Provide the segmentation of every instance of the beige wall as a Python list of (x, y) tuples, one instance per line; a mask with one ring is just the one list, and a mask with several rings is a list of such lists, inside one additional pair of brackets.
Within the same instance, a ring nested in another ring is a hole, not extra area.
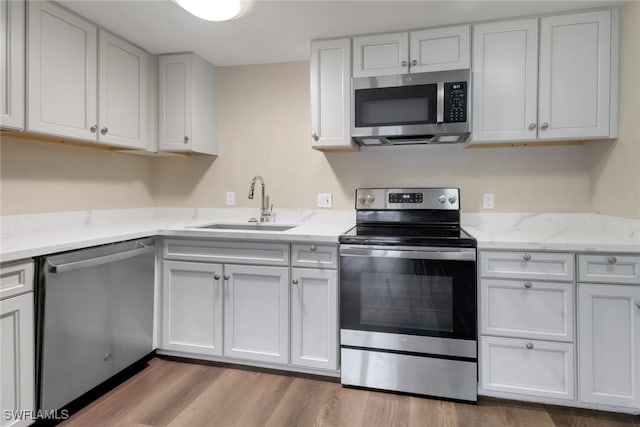
[(259, 174), (265, 178), (268, 192), (276, 208), (315, 208), (317, 192), (328, 192), (334, 194), (334, 209), (353, 209), (354, 188), (366, 186), (460, 186), (462, 193), (462, 206), (465, 211), (481, 211), (483, 192), (495, 192), (496, 211), (563, 212), (583, 212), (589, 210), (589, 186), (588, 147), (561, 147), (465, 149), (460, 145), (369, 149), (353, 153), (321, 153), (310, 148), (309, 66), (308, 62), (227, 67), (220, 68), (220, 156), (214, 162), (200, 158), (172, 158), (158, 160), (156, 201), (157, 205), (224, 206), (226, 190), (236, 192), (236, 206), (259, 206), (259, 200), (249, 201), (246, 196), (252, 176)]
[(636, 218), (640, 218), (640, 1), (627, 1), (621, 9), (621, 23), (620, 122), (620, 131), (618, 140), (599, 143), (592, 147), (590, 155), (590, 189), (591, 211), (606, 214)]
[(153, 206), (153, 160), (130, 155), (91, 148), (79, 147), (57, 143), (33, 141), (2, 136), (0, 146), (0, 206), (2, 215), (26, 213)]

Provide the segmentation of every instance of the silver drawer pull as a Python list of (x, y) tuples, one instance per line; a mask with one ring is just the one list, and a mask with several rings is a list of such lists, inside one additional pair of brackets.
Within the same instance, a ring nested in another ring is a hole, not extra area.
[(527, 342), (526, 344), (526, 348), (530, 350), (534, 348), (534, 346), (532, 342)]
[(528, 289), (532, 288), (532, 283), (530, 282), (526, 282), (524, 285), (524, 287)]
[(219, 280), (221, 276), (217, 274), (214, 274), (214, 278), (215, 280)]
[(293, 285), (298, 285), (299, 281), (297, 279), (293, 279), (292, 281)]
[(112, 358), (112, 353), (106, 353), (104, 357), (104, 361), (110, 361)]
[(638, 302), (634, 305), (636, 305), (636, 308), (640, 309), (640, 302)]
[(610, 264), (616, 264), (617, 262), (617, 258), (614, 256), (612, 256), (608, 258), (609, 265)]
[(311, 245), (310, 248), (311, 251), (316, 251), (317, 249), (315, 245)]
[(525, 261), (529, 261), (531, 260), (531, 256), (530, 254), (526, 254), (523, 256), (523, 260)]
[(224, 275), (224, 280), (228, 280), (227, 281), (230, 279), (230, 276), (228, 275)]

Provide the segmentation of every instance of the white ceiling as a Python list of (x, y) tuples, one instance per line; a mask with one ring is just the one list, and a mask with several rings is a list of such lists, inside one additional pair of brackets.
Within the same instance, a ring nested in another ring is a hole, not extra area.
[(550, 13), (622, 4), (620, 0), (576, 1), (522, 1), (444, 0), (440, 1), (368, 0), (345, 1), (335, 0), (254, 0), (247, 14), (239, 19), (221, 23), (207, 22), (194, 17), (170, 0), (61, 0), (59, 3), (147, 50), (152, 53), (194, 51), (212, 63), (219, 66), (308, 60), (310, 40), (361, 34), (388, 32)]

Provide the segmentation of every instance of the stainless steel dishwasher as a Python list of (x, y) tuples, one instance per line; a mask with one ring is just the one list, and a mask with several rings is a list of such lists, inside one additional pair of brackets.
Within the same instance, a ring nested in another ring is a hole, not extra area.
[(111, 244), (38, 258), (38, 285), (36, 290), (37, 318), (37, 347), (36, 384), (39, 409), (53, 410), (60, 409), (93, 388), (152, 352), (153, 307), (154, 293), (154, 238), (148, 238)]

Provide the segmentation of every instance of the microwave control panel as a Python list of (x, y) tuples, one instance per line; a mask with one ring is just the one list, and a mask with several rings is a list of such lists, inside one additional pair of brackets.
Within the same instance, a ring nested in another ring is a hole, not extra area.
[(444, 84), (445, 99), (444, 112), (444, 119), (445, 123), (462, 123), (467, 122), (467, 82), (463, 81), (459, 82), (448, 82)]

